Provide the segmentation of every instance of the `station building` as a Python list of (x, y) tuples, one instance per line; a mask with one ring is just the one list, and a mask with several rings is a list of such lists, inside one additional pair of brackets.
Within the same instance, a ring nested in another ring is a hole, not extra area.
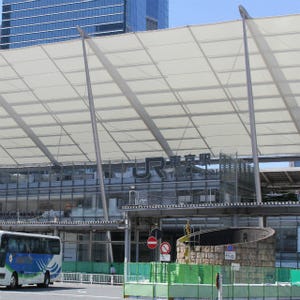
[[(64, 243), (64, 261), (123, 261), (126, 251), (132, 261), (147, 261), (157, 259), (157, 254), (147, 248), (146, 239), (154, 229), (160, 229), (163, 239), (174, 245), (179, 237), (183, 235), (187, 219), (195, 231), (224, 227), (255, 227), (264, 217), (264, 224), (276, 230), (276, 263), (281, 266), (299, 266), (298, 248), (299, 206), (297, 202), (268, 206), (257, 203), (256, 186), (252, 161), (251, 138), (248, 103), (243, 44), (244, 40), (242, 21), (231, 22), (111, 36), (91, 37), (84, 35), (81, 39), (17, 49), (0, 50), (0, 97), (2, 117), (0, 143), (0, 199), (1, 227), (5, 229), (46, 232), (60, 235)], [(300, 16), (288, 16), (246, 20), (248, 35), (255, 113), (257, 148), (260, 160), (299, 160), (299, 66), (295, 63), (299, 54)], [(267, 194), (275, 188), (265, 172), (261, 179)], [(129, 236), (131, 249), (126, 248), (125, 238)], [(298, 179), (294, 179), (293, 191), (299, 184)]]

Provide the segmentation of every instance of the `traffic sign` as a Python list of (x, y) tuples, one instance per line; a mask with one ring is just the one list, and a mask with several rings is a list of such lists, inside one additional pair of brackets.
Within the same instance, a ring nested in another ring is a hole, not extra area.
[(170, 262), (171, 260), (171, 255), (169, 254), (160, 254), (160, 261), (163, 262)]
[(225, 260), (236, 260), (236, 252), (234, 251), (225, 251)]
[(234, 251), (235, 250), (233, 245), (227, 245), (227, 251)]
[(147, 241), (147, 245), (149, 249), (155, 249), (157, 247), (158, 243), (157, 239), (153, 236), (149, 236), (151, 237), (148, 237)]
[(171, 251), (171, 246), (169, 242), (162, 242), (160, 246), (160, 253), (163, 254), (169, 254)]

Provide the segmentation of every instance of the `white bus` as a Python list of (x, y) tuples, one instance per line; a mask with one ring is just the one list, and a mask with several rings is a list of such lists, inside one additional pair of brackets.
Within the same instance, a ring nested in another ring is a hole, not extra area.
[(48, 285), (58, 279), (61, 272), (62, 260), (62, 250), (60, 238), (58, 237), (36, 234), (22, 233), (18, 232), (0, 231), (0, 285), (14, 288), (29, 284), (36, 284), (40, 287), (48, 287)]

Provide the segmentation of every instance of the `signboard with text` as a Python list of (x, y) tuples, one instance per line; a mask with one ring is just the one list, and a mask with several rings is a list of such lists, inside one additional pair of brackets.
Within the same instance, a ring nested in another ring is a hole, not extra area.
[(225, 251), (225, 260), (236, 260), (236, 252), (234, 251)]
[(170, 262), (171, 260), (171, 255), (169, 254), (160, 254), (160, 261), (163, 262)]

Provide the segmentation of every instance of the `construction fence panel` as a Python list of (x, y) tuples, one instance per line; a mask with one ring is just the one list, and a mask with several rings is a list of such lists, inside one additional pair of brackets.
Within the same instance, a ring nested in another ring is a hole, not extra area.
[[(300, 299), (300, 270), (296, 269), (263, 267), (247, 267), (232, 263), (233, 264), (227, 266), (166, 263), (153, 262), (151, 263), (129, 263), (127, 267), (126, 281), (124, 284), (124, 295), (128, 296), (158, 298), (203, 299), (216, 299), (221, 290), (223, 299), (237, 299), (241, 300), (248, 299)], [(219, 280), (221, 276), (222, 282), (221, 288)]]

